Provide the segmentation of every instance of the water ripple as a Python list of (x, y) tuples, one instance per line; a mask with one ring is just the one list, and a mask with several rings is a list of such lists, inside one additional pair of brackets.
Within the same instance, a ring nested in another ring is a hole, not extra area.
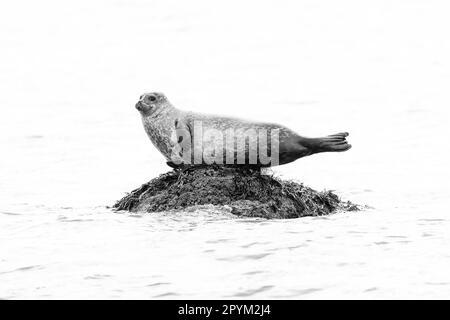
[(165, 293), (153, 296), (153, 298), (160, 298), (174, 296), (178, 296), (178, 294), (173, 292), (168, 292), (166, 293)]
[(241, 255), (230, 257), (218, 258), (217, 260), (225, 261), (229, 261), (231, 262), (236, 261), (255, 260), (259, 260), (264, 258), (270, 255), (272, 255), (272, 253), (263, 253), (261, 254), (257, 254)]
[(45, 268), (43, 266), (39, 265), (32, 265), (30, 266), (20, 267), (13, 270), (8, 271), (0, 272), (0, 274), (5, 274), (17, 272), (29, 271), (39, 269)]
[(172, 283), (166, 282), (157, 282), (155, 283), (154, 283), (146, 285), (148, 287), (153, 287), (166, 285), (170, 285)]
[(245, 291), (239, 292), (238, 292), (233, 296), (238, 297), (248, 297), (258, 293), (264, 292), (269, 290), (273, 288), (275, 286), (269, 285), (265, 285), (267, 286), (263, 286), (256, 289), (250, 289)]

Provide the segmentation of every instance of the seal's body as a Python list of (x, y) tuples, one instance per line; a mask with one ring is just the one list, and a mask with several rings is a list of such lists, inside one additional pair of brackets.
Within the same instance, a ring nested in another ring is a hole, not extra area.
[(285, 164), (302, 157), (321, 152), (336, 152), (345, 151), (351, 148), (345, 138), (349, 133), (340, 133), (322, 138), (306, 138), (283, 126), (275, 124), (252, 122), (234, 118), (208, 115), (181, 111), (172, 106), (165, 96), (160, 93), (149, 93), (141, 96), (140, 100), (135, 107), (140, 111), (145, 130), (150, 139), (156, 147), (165, 157), (170, 166), (207, 164), (232, 165), (252, 165), (260, 167), (264, 167)]

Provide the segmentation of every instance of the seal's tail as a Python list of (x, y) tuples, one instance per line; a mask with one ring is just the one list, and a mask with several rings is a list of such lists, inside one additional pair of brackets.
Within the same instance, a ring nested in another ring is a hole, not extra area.
[(319, 152), (340, 152), (350, 150), (351, 146), (346, 140), (346, 138), (349, 134), (346, 132), (342, 132), (344, 133), (339, 133), (327, 136), (328, 137), (320, 138), (318, 140), (318, 146)]

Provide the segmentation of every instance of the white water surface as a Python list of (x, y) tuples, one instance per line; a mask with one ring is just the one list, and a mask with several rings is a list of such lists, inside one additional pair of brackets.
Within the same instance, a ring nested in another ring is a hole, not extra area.
[[(140, 299), (229, 298), (233, 299), (398, 298), (450, 298), (449, 130), (450, 76), (449, 4), (445, 1), (193, 1), (49, 1), (18, 1), (0, 3), (0, 146), (0, 299), (136, 298)], [(276, 176), (300, 181), (316, 189), (332, 189), (344, 199), (372, 207), (361, 212), (288, 220), (239, 219), (222, 210), (207, 207), (187, 212), (133, 215), (107, 209), (128, 192), (169, 169), (146, 136), (134, 105), (141, 93), (151, 91), (163, 91), (175, 106), (185, 109), (281, 123), (305, 136), (320, 136), (348, 130), (353, 147), (349, 152), (318, 154), (274, 169)]]

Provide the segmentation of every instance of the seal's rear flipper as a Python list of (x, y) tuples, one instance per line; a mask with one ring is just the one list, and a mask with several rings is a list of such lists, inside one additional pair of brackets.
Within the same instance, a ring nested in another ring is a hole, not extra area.
[(346, 132), (342, 132), (344, 133), (339, 133), (327, 136), (327, 137), (322, 138), (318, 139), (320, 140), (319, 145), (320, 151), (318, 152), (340, 152), (350, 150), (351, 146), (346, 140), (346, 138), (349, 134)]
[(346, 141), (346, 137), (349, 135), (346, 131), (342, 133), (334, 134), (326, 137), (320, 138), (302, 138), (299, 142), (302, 146), (307, 148), (309, 150), (308, 154), (311, 154), (323, 152), (340, 152), (349, 150), (352, 146)]

